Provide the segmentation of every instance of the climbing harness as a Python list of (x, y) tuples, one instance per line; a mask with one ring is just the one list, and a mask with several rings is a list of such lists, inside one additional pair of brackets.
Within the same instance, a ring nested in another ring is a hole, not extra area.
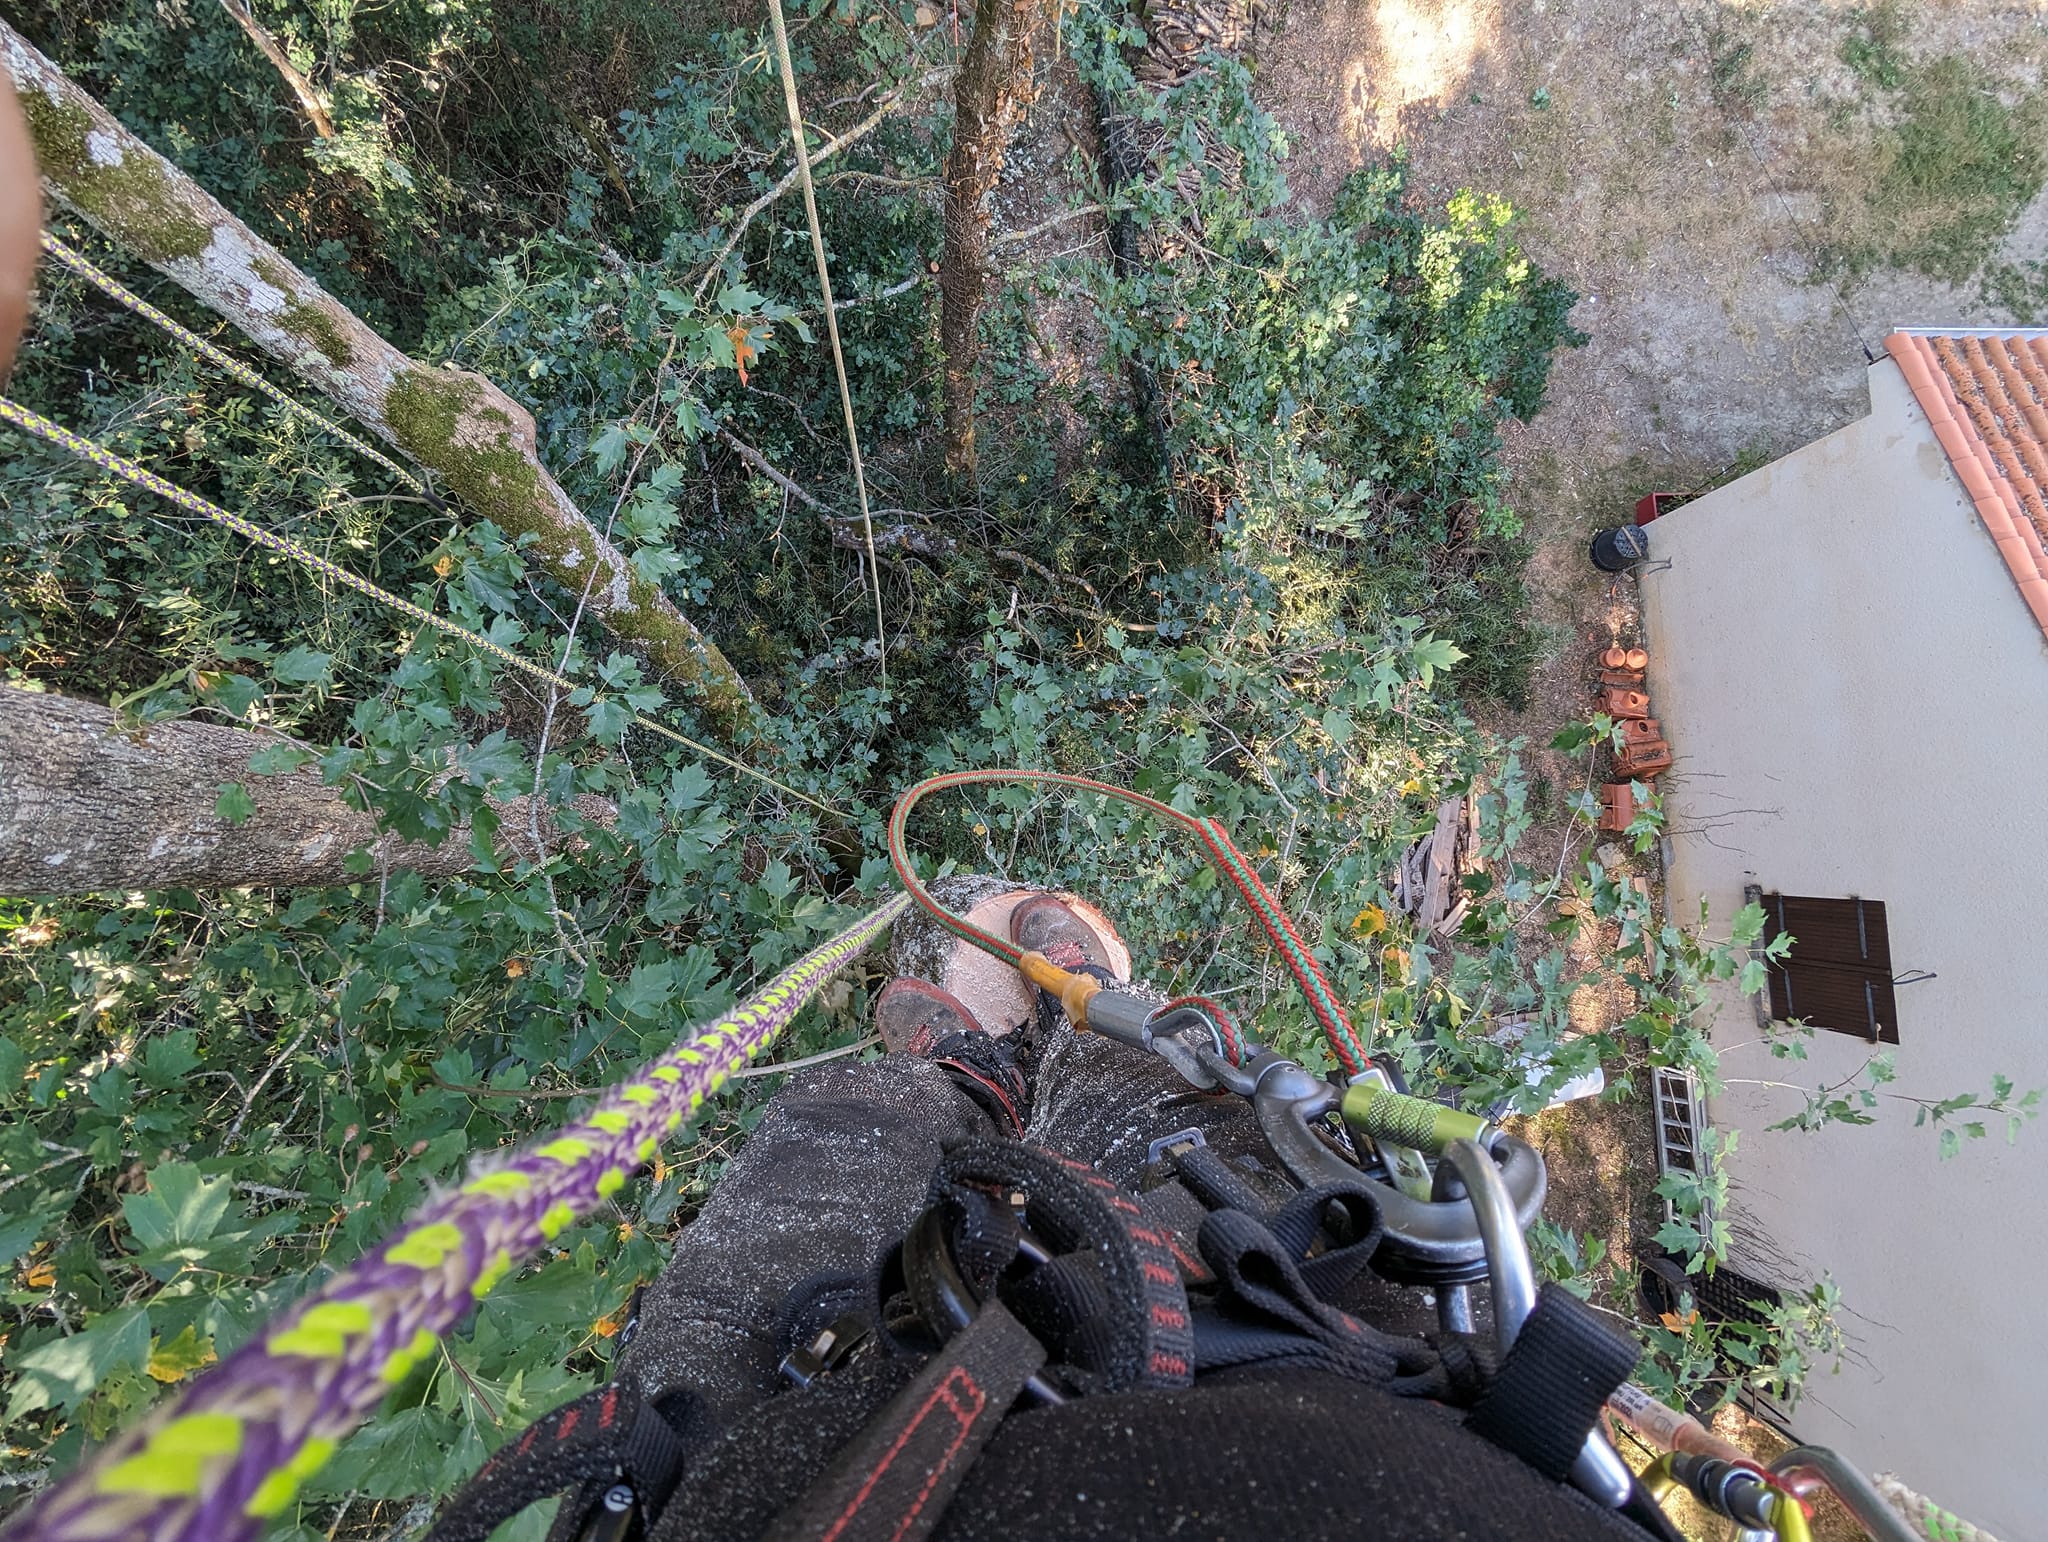
[[(1329, 1406), (1374, 1393), (1379, 1458), (1399, 1439), (1472, 1441), (1518, 1460), (1496, 1482), (1571, 1482), (1596, 1514), (1626, 1517), (1643, 1535), (1676, 1536), (1599, 1430), (1601, 1407), (1622, 1392), (1638, 1352), (1565, 1291), (1538, 1287), (1523, 1235), (1545, 1191), (1541, 1158), (1479, 1117), (1408, 1096), (1370, 1059), (1301, 940), (1220, 824), (1103, 783), (1052, 773), (994, 771), (933, 778), (900, 798), (889, 825), (890, 854), (906, 890), (854, 922), (685, 1043), (620, 1083), (581, 1119), (479, 1169), (145, 1420), (31, 1503), (12, 1535), (25, 1542), (141, 1537), (238, 1542), (286, 1511), (336, 1447), (497, 1282), (616, 1192), (746, 1064), (775, 1043), (802, 1007), (916, 903), (953, 932), (1007, 958), (1068, 1010), (1075, 1027), (1156, 1054), (1194, 1087), (1244, 1096), (1299, 1191), (1273, 1207), (1190, 1130), (1153, 1149), (1205, 1213), (1192, 1257), (1149, 1209), (1085, 1164), (1011, 1140), (979, 1142), (948, 1154), (933, 1181), (933, 1204), (885, 1262), (874, 1287), (909, 1316), (835, 1316), (783, 1362), (793, 1392), (840, 1411), (806, 1427), (808, 1467), (781, 1470), (788, 1505), (746, 1523), (773, 1537), (925, 1537), (977, 1462), (1018, 1462), (1000, 1434), (1012, 1402), (1080, 1413), (1125, 1396), (1178, 1397), (1204, 1369), (1282, 1366), (1330, 1379)], [(947, 911), (914, 875), (904, 836), (911, 807), (940, 787), (1000, 782), (1062, 785), (1116, 797), (1195, 831), (1285, 958), (1352, 1076), (1341, 1090), (1253, 1041), (1202, 997), (1157, 1006), (1008, 944)], [(653, 1542), (746, 1533), (728, 1509), (767, 1501), (718, 1474), (718, 1463), (746, 1459), (751, 1425), (708, 1454), (711, 1476), (682, 1488), (688, 1432), (620, 1381), (545, 1417), (491, 1460), (445, 1514), (436, 1542), (475, 1542), (531, 1499), (579, 1485), (580, 1542), (618, 1542), (659, 1514)], [(1904, 1521), (1832, 1453), (1802, 1447), (1762, 1474), (1753, 1463), (1680, 1453), (1651, 1471), (1788, 1542), (1806, 1542), (1798, 1485), (1822, 1481), (1884, 1542), (1905, 1542)], [(1446, 1332), (1441, 1349), (1371, 1328), (1327, 1299), (1365, 1270), (1434, 1284)], [(1428, 1199), (1405, 1194), (1384, 1151), (1396, 1143), (1433, 1162)], [(1432, 1422), (1405, 1436), (1404, 1397), (1464, 1407), (1463, 1427)], [(1473, 1341), (1466, 1285), (1483, 1275), (1492, 1287), (1492, 1347)]]
[[(111, 450), (48, 419), (13, 400), (0, 395), (0, 420), (30, 433), (111, 474), (124, 479), (222, 527), (257, 546), (290, 559), (316, 575), (354, 591), (418, 623), (442, 631), (493, 658), (567, 693), (579, 690), (577, 682), (555, 670), (528, 659), (470, 629), (415, 604), (319, 555), (297, 540), (263, 528), (171, 482)], [(644, 713), (632, 713), (634, 724), (840, 820), (845, 813), (766, 774), (691, 738)]]

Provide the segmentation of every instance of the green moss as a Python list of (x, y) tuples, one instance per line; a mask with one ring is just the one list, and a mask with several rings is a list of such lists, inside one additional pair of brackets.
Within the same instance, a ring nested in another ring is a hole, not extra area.
[(337, 368), (346, 368), (354, 362), (354, 352), (345, 335), (331, 316), (320, 305), (302, 302), (286, 289), (286, 315), (280, 324), (285, 331), (305, 341)]
[[(401, 448), (438, 473), (464, 504), (511, 534), (534, 536), (533, 549), (560, 582), (579, 588), (595, 558), (595, 536), (584, 524), (570, 524), (541, 484), (537, 468), (512, 440), (512, 420), (501, 410), (484, 404), (481, 386), (473, 379), (434, 369), (413, 369), (395, 380), (386, 398), (385, 416)], [(626, 606), (606, 612), (605, 623), (623, 639), (637, 645), (665, 674), (697, 684), (715, 719), (728, 728), (748, 717), (749, 702), (731, 664), (654, 586), (635, 576), (629, 578)]]
[(211, 242), (212, 228), (182, 202), (161, 163), (145, 154), (129, 153), (119, 165), (102, 165), (94, 160), (87, 140), (97, 123), (85, 109), (56, 101), (33, 86), (19, 95), (42, 172), (67, 200), (103, 230), (152, 264), (200, 256)]
[(395, 381), (386, 399), (386, 417), (401, 447), (443, 476), (449, 487), (470, 507), (512, 534), (533, 534), (552, 564), (560, 564), (572, 544), (556, 519), (552, 500), (543, 496), (535, 466), (513, 441), (511, 420), (500, 410), (481, 406), (481, 389), (475, 381), (447, 372), (415, 368)]

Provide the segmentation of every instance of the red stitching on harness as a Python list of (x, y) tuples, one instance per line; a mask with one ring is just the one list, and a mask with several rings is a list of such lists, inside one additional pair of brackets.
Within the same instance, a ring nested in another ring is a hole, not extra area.
[(1190, 1374), (1189, 1362), (1184, 1358), (1155, 1351), (1151, 1356), (1150, 1363), (1153, 1373), (1158, 1376), (1176, 1378), (1184, 1377)]
[(599, 1411), (600, 1415), (599, 1426), (601, 1430), (608, 1430), (614, 1421), (617, 1407), (618, 1390), (615, 1384), (608, 1391), (601, 1401)]
[(515, 1457), (524, 1457), (530, 1449), (538, 1435), (542, 1426), (538, 1423), (530, 1426), (516, 1448)]
[(1180, 1283), (1180, 1275), (1177, 1271), (1157, 1262), (1148, 1260), (1143, 1262), (1142, 1267), (1147, 1280), (1154, 1284), (1162, 1286), (1171, 1286)]
[(1127, 1228), (1128, 1233), (1135, 1241), (1157, 1248), (1167, 1246), (1167, 1238), (1161, 1233), (1151, 1229), (1132, 1226)]
[(555, 1439), (559, 1442), (566, 1440), (580, 1420), (581, 1410), (573, 1408), (569, 1410), (555, 1433)]
[(1204, 1281), (1212, 1277), (1206, 1265), (1189, 1254), (1177, 1240), (1169, 1240), (1167, 1245), (1171, 1253), (1189, 1279), (1196, 1282)]
[(1151, 1306), (1150, 1314), (1155, 1324), (1168, 1329), (1177, 1331), (1186, 1327), (1188, 1320), (1186, 1314), (1166, 1304), (1158, 1303)]
[[(969, 1435), (972, 1427), (987, 1405), (987, 1396), (965, 1369), (956, 1365), (932, 1390), (840, 1516), (826, 1532), (821, 1542), (833, 1542), (846, 1528), (870, 1496), (877, 1484), (935, 1406), (943, 1402), (958, 1422), (958, 1429), (950, 1443), (928, 1470), (923, 1485), (891, 1534), (892, 1542), (907, 1531)], [(963, 1407), (952, 1392), (956, 1382), (967, 1389), (968, 1406)]]

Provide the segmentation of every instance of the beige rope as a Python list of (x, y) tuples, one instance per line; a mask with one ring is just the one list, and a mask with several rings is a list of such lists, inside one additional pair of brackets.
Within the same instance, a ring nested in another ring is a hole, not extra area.
[(1922, 1536), (1933, 1542), (1997, 1542), (1991, 1534), (1954, 1515), (1912, 1490), (1893, 1474), (1883, 1473), (1875, 1476), (1874, 1484), (1883, 1499)]
[(881, 685), (887, 687), (885, 621), (869, 504), (848, 378), (839, 336), (828, 264), (816, 203), (809, 155), (781, 0), (769, 0), (774, 41), (824, 307), (824, 318), (835, 367), (846, 432), (858, 496), (867, 563), (874, 600)]

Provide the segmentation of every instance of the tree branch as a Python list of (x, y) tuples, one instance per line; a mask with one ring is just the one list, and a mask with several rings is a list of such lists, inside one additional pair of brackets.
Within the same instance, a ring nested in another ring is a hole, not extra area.
[[(744, 236), (754, 219), (800, 183), (803, 168), (794, 165), (782, 178), (743, 210), (727, 240), (710, 261), (694, 290), (694, 298), (702, 300), (708, 289)], [(809, 157), (813, 168), (870, 133), (909, 98), (910, 91), (908, 87), (883, 100), (869, 116), (843, 133), (829, 140)]]
[(257, 21), (247, 6), (247, 0), (221, 0), (221, 4), (269, 61), (291, 89), (316, 133), (323, 138), (333, 138), (337, 134), (333, 122), (313, 85), (292, 63), (288, 55), (272, 34)]

